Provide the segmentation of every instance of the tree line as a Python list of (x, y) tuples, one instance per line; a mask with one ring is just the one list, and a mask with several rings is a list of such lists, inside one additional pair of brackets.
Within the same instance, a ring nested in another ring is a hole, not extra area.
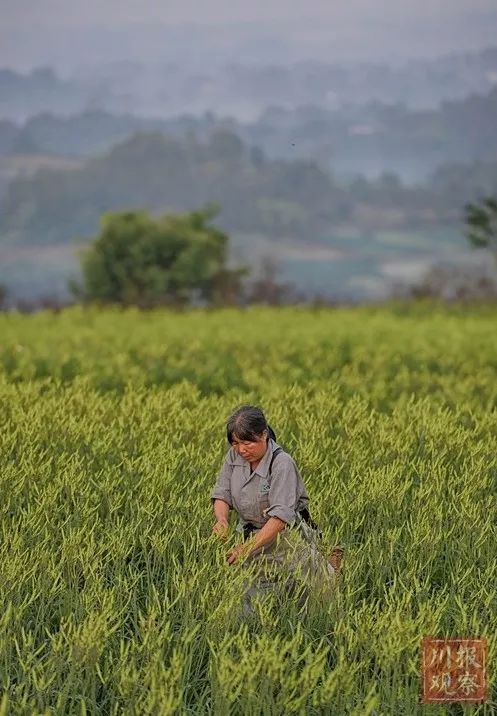
[[(257, 300), (278, 303), (284, 288), (271, 277), (266, 275), (266, 283), (252, 284), (252, 295), (248, 292), (244, 280), (250, 272), (247, 266), (228, 267), (229, 236), (212, 223), (218, 212), (218, 207), (208, 206), (182, 215), (166, 214), (155, 218), (145, 211), (134, 212), (128, 211), (103, 215), (100, 230), (87, 248), (81, 252), (82, 278), (81, 284), (71, 283), (73, 293), (78, 300), (150, 307), (161, 305), (221, 305)], [(466, 236), (472, 246), (491, 250), (497, 263), (497, 198), (485, 197), (481, 202), (469, 203), (464, 207)]]
[[(144, 210), (112, 212), (101, 215), (99, 230), (86, 248), (78, 251), (81, 264), (81, 279), (68, 282), (75, 301), (151, 308), (159, 306), (218, 305), (253, 303), (278, 304), (303, 300), (291, 285), (277, 282), (274, 267), (268, 261), (258, 279), (249, 281), (250, 267), (245, 265), (229, 266), (229, 236), (212, 222), (219, 213), (219, 207), (209, 205), (187, 213), (171, 213), (155, 216)], [(412, 297), (428, 296), (440, 297), (448, 290), (457, 297), (497, 297), (497, 271), (492, 278), (458, 272), (433, 269), (409, 292)], [(470, 202), (464, 208), (466, 238), (472, 246), (489, 250), (494, 256), (497, 270), (497, 198), (488, 196), (478, 202)], [(7, 292), (0, 284), (0, 308), (7, 307)], [(55, 308), (59, 307), (49, 300), (45, 306)]]
[(192, 136), (180, 140), (160, 133), (139, 134), (114, 147), (107, 155), (90, 159), (80, 168), (39, 170), (32, 176), (15, 179), (8, 187), (1, 203), (0, 234), (4, 243), (22, 245), (45, 245), (77, 241), (95, 232), (102, 213), (127, 207), (155, 212), (174, 211), (184, 212), (209, 203), (222, 205), (219, 221), (221, 227), (228, 232), (259, 233), (274, 238), (315, 239), (327, 235), (340, 226), (358, 226), (365, 234), (384, 229), (420, 229), (459, 224), (462, 203), (497, 193), (497, 162), (480, 162), (471, 167), (456, 165), (439, 170), (429, 185), (407, 187), (394, 175), (386, 174), (374, 181), (358, 178), (347, 183), (340, 182), (316, 163), (308, 159), (269, 159), (262, 150), (245, 145), (232, 131), (218, 130), (203, 142)]

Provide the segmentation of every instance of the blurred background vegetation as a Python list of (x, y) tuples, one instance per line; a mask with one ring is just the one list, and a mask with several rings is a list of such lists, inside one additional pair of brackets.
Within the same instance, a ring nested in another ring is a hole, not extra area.
[[(359, 61), (342, 58), (337, 48), (325, 51), (319, 44), (282, 51), (283, 41), (294, 35), (287, 25), (271, 27), (280, 44), (262, 39), (255, 28), (232, 26), (229, 45), (213, 27), (190, 28), (184, 37), (196, 38), (200, 61), (187, 58), (172, 29), (162, 29), (172, 44), (146, 53), (146, 38), (157, 36), (143, 27), (132, 35), (142, 48), (142, 58), (109, 59), (119, 53), (114, 37), (94, 63), (76, 49), (57, 62), (48, 42), (35, 43), (30, 64), (20, 64), (16, 54), (0, 71), (0, 278), (4, 305), (31, 306), (75, 300), (74, 286), (85, 279), (80, 257), (98, 232), (102, 214), (148, 212), (150, 219), (202, 211), (205, 206), (218, 205), (215, 226), (228, 237), (225, 247), (225, 272), (243, 264), (250, 279), (238, 300), (355, 302), (401, 295), (493, 295), (496, 278), (488, 247), (474, 253), (465, 237), (466, 206), (497, 197), (497, 47), (486, 40), (487, 21), (474, 14), (471, 41), (463, 36), (457, 9), (443, 10), (444, 27), (453, 32), (451, 51), (421, 45), (412, 42), (410, 59), (380, 59), (377, 50)], [(238, 49), (259, 46), (261, 54), (242, 61)], [(427, 33), (433, 22), (425, 15), (420, 21)], [(201, 281), (197, 293), (208, 301)], [(225, 59), (213, 60), (212, 47)], [(93, 30), (95, 48), (100, 41)]]

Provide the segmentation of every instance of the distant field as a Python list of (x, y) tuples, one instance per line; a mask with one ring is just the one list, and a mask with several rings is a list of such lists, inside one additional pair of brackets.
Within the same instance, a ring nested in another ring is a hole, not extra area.
[(65, 301), (69, 296), (67, 284), (70, 277), (79, 277), (79, 264), (76, 254), (77, 247), (72, 244), (35, 247), (20, 247), (4, 246), (0, 245), (0, 283), (6, 286), (11, 296), (17, 299), (37, 299), (45, 297), (54, 297)]
[[(490, 703), (463, 713), (494, 714), (497, 704), (495, 681), (497, 614), (495, 545), (497, 496), (497, 309), (444, 309), (421, 305), (332, 310), (308, 309), (195, 311), (180, 313), (68, 309), (57, 315), (44, 312), (28, 316), (0, 313), (0, 598), (1, 714), (224, 714), (442, 715), (447, 708), (419, 706), (421, 636), (488, 636)], [(296, 459), (310, 494), (312, 513), (324, 532), (323, 550), (340, 540), (347, 548), (344, 577), (334, 599), (323, 605), (311, 599), (307, 616), (299, 619), (290, 600), (279, 607), (263, 602), (252, 626), (237, 621), (244, 569), (225, 565), (225, 548), (210, 536), (213, 521), (208, 497), (225, 452), (224, 419), (241, 401), (263, 405), (281, 443)]]
[(271, 242), (260, 237), (236, 237), (235, 246), (242, 256), (255, 260), (268, 256), (273, 257), (279, 270), (280, 278), (293, 284), (309, 296), (318, 295), (338, 300), (362, 301), (384, 299), (401, 285), (411, 285), (419, 281), (432, 265), (439, 263), (480, 265), (489, 260), (483, 253), (471, 250), (461, 233), (454, 229), (438, 229), (429, 233), (415, 232), (377, 232), (367, 236), (361, 235), (352, 226), (349, 231), (343, 230), (332, 235), (296, 242), (279, 241)]
[[(242, 261), (253, 266), (256, 273), (269, 256), (275, 263), (279, 280), (290, 282), (301, 292), (310, 297), (317, 294), (333, 299), (358, 301), (387, 298), (397, 284), (417, 282), (434, 262), (471, 263), (486, 262), (483, 252), (472, 251), (457, 230), (437, 230), (429, 235), (421, 233), (387, 232), (362, 236), (352, 232), (299, 241), (277, 240), (260, 235), (233, 235), (232, 240), (232, 254), (235, 263)], [(79, 275), (79, 262), (75, 252), (77, 247), (73, 243), (35, 247), (4, 246), (0, 240), (0, 284), (4, 283), (15, 297), (33, 298), (51, 295), (65, 300), (69, 296), (67, 286), (68, 278)]]

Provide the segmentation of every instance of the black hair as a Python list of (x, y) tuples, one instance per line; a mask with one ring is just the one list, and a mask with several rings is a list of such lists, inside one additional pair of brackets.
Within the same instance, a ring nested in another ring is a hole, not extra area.
[(227, 438), (229, 443), (232, 444), (234, 434), (241, 440), (251, 441), (256, 440), (260, 437), (264, 430), (267, 430), (270, 437), (276, 441), (276, 436), (274, 431), (268, 423), (263, 412), (259, 407), (250, 405), (243, 405), (236, 409), (227, 421)]

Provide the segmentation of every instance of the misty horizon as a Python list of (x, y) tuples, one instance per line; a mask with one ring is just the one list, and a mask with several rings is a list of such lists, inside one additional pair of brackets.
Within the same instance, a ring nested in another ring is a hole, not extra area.
[(494, 0), (352, 0), (332, 3), (284, 0), (255, 0), (250, 5), (218, 0), (199, 6), (188, 0), (149, 5), (133, 0), (92, 0), (70, 7), (62, 0), (24, 0), (16, 5), (0, 0), (0, 282), (12, 297), (34, 299), (48, 292), (67, 297), (67, 279), (79, 269), (75, 249), (96, 233), (101, 213), (144, 206), (154, 212), (187, 211), (211, 201), (220, 207), (219, 226), (230, 233), (233, 252), (255, 266), (258, 256), (271, 255), (279, 262), (280, 277), (304, 293), (366, 299), (387, 295), (395, 283), (408, 286), (439, 261), (469, 266), (473, 258), (462, 234), (461, 212), (466, 203), (497, 192), (497, 7)]
[(168, 9), (140, 7), (129, 0), (124, 3), (107, 2), (102, 5), (92, 2), (70, 11), (59, 0), (44, 0), (19, 7), (8, 7), (6, 2), (1, 2), (2, 26), (0, 33), (0, 66), (26, 71), (38, 66), (52, 66), (65, 77), (79, 70), (124, 61), (152, 65), (178, 61), (184, 69), (213, 68), (226, 64), (290, 64), (303, 61), (338, 63), (373, 62), (396, 64), (415, 59), (429, 59), (448, 54), (476, 51), (494, 45), (497, 26), (497, 6), (488, 0), (474, 2), (402, 3), (384, 2), (380, 13), (377, 4), (369, 0), (357, 0), (352, 5), (331, 7), (317, 2), (289, 6), (278, 1), (256, 3), (238, 10), (222, 0), (211, 1), (208, 9), (194, 9), (187, 3), (169, 2)]

